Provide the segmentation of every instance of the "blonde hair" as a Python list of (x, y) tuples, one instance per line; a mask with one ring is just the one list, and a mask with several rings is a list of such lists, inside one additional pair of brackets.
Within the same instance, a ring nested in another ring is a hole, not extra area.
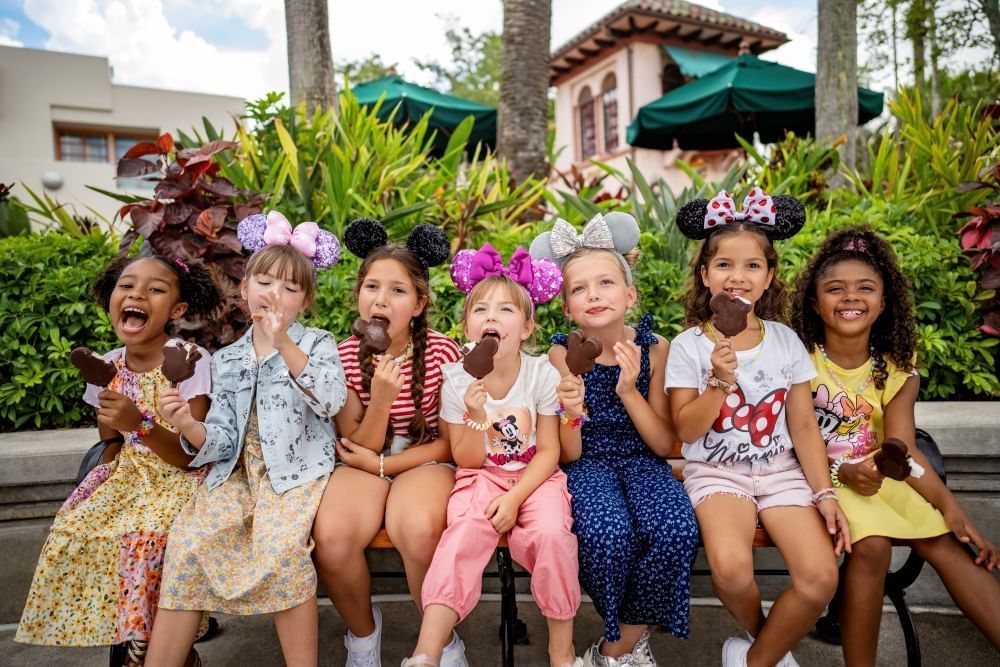
[[(526, 289), (505, 275), (494, 275), (486, 278), (477, 283), (468, 294), (464, 302), (461, 317), (463, 330), (465, 329), (470, 311), (474, 304), (484, 300), (495, 291), (501, 289), (505, 291), (508, 298), (522, 313), (526, 321), (534, 321), (534, 305)], [(534, 331), (530, 337), (521, 343), (522, 351), (532, 354)]]
[[(602, 255), (612, 258), (621, 273), (627, 284), (634, 285), (634, 279), (630, 280), (630, 276), (627, 275), (617, 253), (609, 249), (599, 248), (583, 248), (574, 252), (562, 266), (562, 273), (565, 276), (570, 266), (579, 260), (595, 255)], [(620, 256), (623, 258), (630, 269), (634, 269), (642, 252), (636, 247)], [(565, 281), (562, 288), (564, 299), (567, 286)]]
[(253, 254), (246, 264), (244, 272), (244, 281), (254, 276), (264, 274), (283, 279), (288, 279), (295, 283), (304, 291), (304, 302), (307, 306), (313, 304), (316, 284), (315, 275), (315, 268), (312, 262), (291, 245), (285, 246), (274, 245), (265, 247)]

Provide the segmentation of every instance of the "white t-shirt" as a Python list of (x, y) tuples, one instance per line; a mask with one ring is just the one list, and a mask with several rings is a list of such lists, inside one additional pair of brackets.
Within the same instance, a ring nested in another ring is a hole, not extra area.
[[(736, 353), (739, 365), (736, 372), (737, 392), (726, 397), (719, 415), (707, 433), (696, 441), (683, 443), (682, 452), (686, 460), (711, 462), (748, 461), (771, 457), (793, 449), (784, 407), (790, 386), (811, 380), (816, 372), (803, 344), (790, 328), (777, 322), (764, 321), (765, 339), (753, 348)], [(712, 368), (710, 358), (715, 343), (698, 327), (692, 327), (679, 334), (671, 344), (667, 365), (665, 388), (696, 388), (702, 394), (706, 389), (708, 371)]]
[[(536, 415), (555, 415), (559, 402), (556, 390), (561, 376), (545, 356), (533, 357), (522, 352), (520, 356), (521, 364), (519, 374), (505, 397), (494, 398), (488, 395), (485, 405), (487, 419), (491, 425), (484, 433), (484, 446), (487, 453), (483, 466), (496, 466), (509, 470), (522, 470), (536, 453)], [(441, 407), (440, 418), (452, 424), (463, 424), (465, 411), (464, 395), (474, 378), (463, 369), (461, 361), (443, 365), (444, 380), (441, 391)]]

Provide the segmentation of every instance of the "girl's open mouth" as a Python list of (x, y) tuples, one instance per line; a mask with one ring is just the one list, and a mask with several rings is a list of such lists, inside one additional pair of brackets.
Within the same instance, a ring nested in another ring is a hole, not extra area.
[(144, 311), (135, 307), (127, 307), (122, 309), (121, 316), (119, 320), (119, 327), (123, 333), (132, 334), (138, 333), (142, 331), (148, 322), (150, 316)]

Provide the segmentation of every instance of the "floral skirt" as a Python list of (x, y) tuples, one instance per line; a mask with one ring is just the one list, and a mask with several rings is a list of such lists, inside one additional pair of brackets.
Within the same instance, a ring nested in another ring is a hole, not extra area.
[(177, 516), (201, 483), (203, 472), (188, 472), (167, 464), (148, 449), (124, 446), (115, 462), (95, 467), (57, 513), (43, 548), (15, 638), (17, 642), (65, 646), (97, 646), (149, 639), (158, 603), (167, 534)]
[(217, 611), (237, 615), (251, 615), (277, 612), (298, 606), (316, 594), (317, 578), (311, 556), (314, 545), (311, 535), (314, 518), (330, 475), (326, 475), (278, 495), (274, 492), (262, 454), (255, 420), (251, 420), (251, 427), (245, 442), (242, 461), (227, 480), (213, 490), (203, 486), (175, 522), (168, 545), (160, 605), (168, 609)]

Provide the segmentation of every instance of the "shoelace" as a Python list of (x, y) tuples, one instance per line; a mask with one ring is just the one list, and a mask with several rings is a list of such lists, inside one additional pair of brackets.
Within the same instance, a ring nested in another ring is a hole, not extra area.
[(363, 653), (359, 652), (350, 652), (351, 663), (351, 667), (374, 667), (377, 663), (376, 659), (377, 655), (375, 649)]

